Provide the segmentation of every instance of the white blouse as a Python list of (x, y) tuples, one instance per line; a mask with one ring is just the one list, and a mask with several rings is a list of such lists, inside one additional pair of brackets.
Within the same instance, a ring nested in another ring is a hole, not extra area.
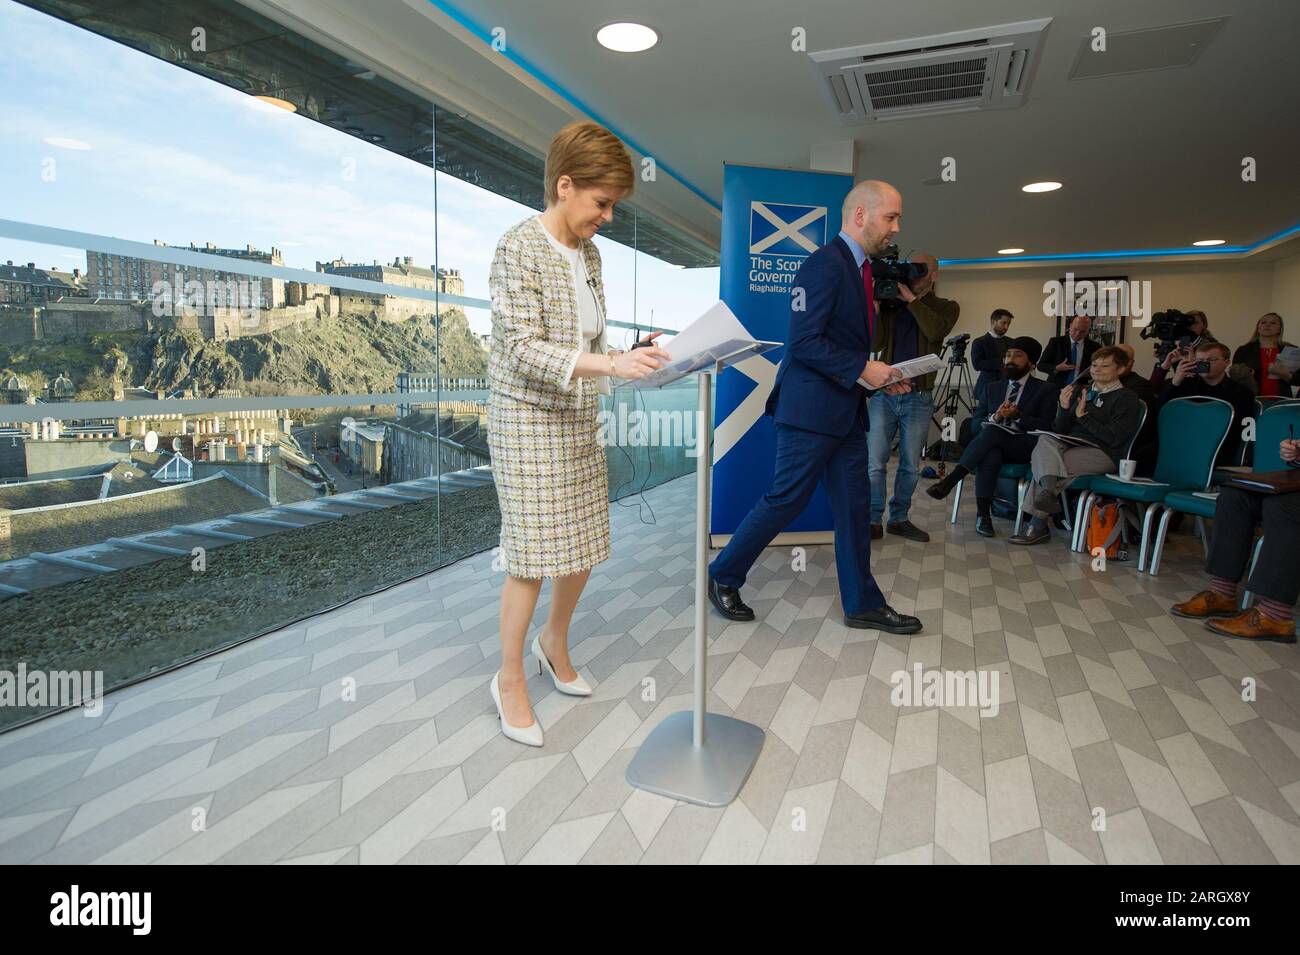
[(566, 246), (551, 234), (542, 221), (542, 229), (554, 248), (570, 262), (578, 305), (581, 332), (588, 351), (596, 341), (602, 332), (599, 311), (595, 290), (590, 284), (581, 244), (576, 249)]

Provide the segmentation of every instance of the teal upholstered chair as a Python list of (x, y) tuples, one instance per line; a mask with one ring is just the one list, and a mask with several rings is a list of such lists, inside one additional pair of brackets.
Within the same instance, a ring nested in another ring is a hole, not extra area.
[[(1024, 500), (1028, 485), (1029, 465), (1025, 463), (1004, 463), (999, 470), (999, 478), (1011, 478), (1017, 480), (1017, 511), (1014, 526), (1014, 533), (1019, 533), (1022, 522)], [(957, 523), (962, 491), (966, 478), (964, 477), (955, 484), (953, 492), (953, 502), (950, 523), (955, 525)]]
[[(1079, 492), (1076, 501), (1075, 515), (1072, 529), (1071, 550), (1082, 551), (1086, 535), (1087, 521), (1095, 495), (1092, 490), (1093, 484), (1102, 475), (1083, 475), (1075, 479), (1066, 489), (1066, 492)], [(1149, 411), (1147, 404), (1139, 399), (1140, 413), (1138, 425), (1125, 447), (1124, 458), (1131, 458), (1134, 445), (1145, 424)], [(1068, 506), (1065, 513), (1069, 513)]]
[(1221, 399), (1202, 396), (1190, 396), (1172, 400), (1165, 404), (1158, 415), (1159, 449), (1153, 483), (1131, 483), (1098, 475), (1091, 481), (1089, 511), (1098, 497), (1110, 497), (1134, 503), (1144, 509), (1138, 571), (1145, 570), (1153, 520), (1166, 495), (1176, 491), (1201, 491), (1209, 489), (1215, 460), (1232, 424), (1233, 410), (1231, 404)]
[[(1259, 473), (1282, 470), (1288, 466), (1280, 457), (1279, 447), (1282, 440), (1300, 432), (1300, 401), (1281, 401), (1268, 405), (1256, 420), (1253, 471)], [(1174, 491), (1167, 494), (1161, 504), (1164, 509), (1151, 555), (1151, 575), (1157, 574), (1169, 519), (1174, 512), (1191, 513), (1203, 519), (1214, 517), (1217, 501), (1185, 491)], [(1256, 544), (1255, 559), (1260, 547)]]

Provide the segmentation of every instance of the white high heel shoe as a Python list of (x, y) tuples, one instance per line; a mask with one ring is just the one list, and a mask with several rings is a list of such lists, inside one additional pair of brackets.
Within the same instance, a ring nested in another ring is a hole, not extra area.
[(498, 681), (499, 675), (499, 670), (490, 683), (490, 692), (497, 709), (503, 734), (508, 738), (530, 746), (541, 747), (543, 743), (543, 733), (539, 723), (535, 719), (531, 725), (524, 727), (518, 727), (511, 725), (506, 721), (502, 705)]
[(560, 681), (542, 650), (539, 633), (533, 640), (531, 649), (538, 661), (541, 672), (548, 674), (552, 680), (556, 689), (565, 694), (577, 696), (588, 696), (592, 695), (592, 689), (579, 672), (574, 680), (567, 683)]

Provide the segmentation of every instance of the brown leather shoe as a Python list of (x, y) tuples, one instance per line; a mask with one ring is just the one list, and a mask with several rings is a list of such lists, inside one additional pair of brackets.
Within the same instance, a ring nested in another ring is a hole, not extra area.
[(1213, 620), (1207, 620), (1205, 626), (1214, 632), (1227, 636), (1241, 639), (1262, 640), (1293, 644), (1297, 643), (1294, 622), (1277, 620), (1260, 612), (1258, 608), (1252, 607), (1229, 618)]
[(1198, 593), (1187, 601), (1173, 605), (1170, 609), (1171, 613), (1180, 617), (1198, 619), (1205, 618), (1235, 616), (1240, 612), (1236, 599), (1226, 597), (1213, 590), (1208, 589)]
[(879, 540), (883, 538), (884, 534), (883, 525), (879, 523), (872, 523), (870, 526), (870, 535), (872, 540)]

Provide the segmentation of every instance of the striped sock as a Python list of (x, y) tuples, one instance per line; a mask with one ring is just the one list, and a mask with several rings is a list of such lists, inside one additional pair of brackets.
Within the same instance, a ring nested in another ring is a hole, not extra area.
[(1211, 577), (1209, 589), (1229, 599), (1236, 599), (1239, 584), (1235, 581), (1231, 581), (1221, 578)]
[(1257, 596), (1255, 604), (1262, 614), (1274, 620), (1289, 622), (1292, 618), (1292, 609), (1291, 605), (1273, 599)]

